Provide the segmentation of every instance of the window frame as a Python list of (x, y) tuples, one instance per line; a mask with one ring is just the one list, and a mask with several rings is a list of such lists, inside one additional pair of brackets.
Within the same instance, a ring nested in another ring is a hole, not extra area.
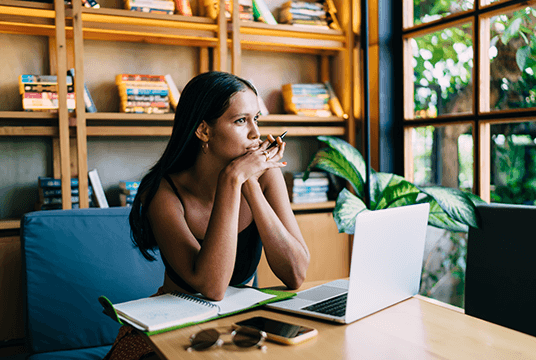
[[(536, 107), (527, 109), (491, 110), (489, 101), (490, 95), (490, 64), (489, 57), (490, 35), (490, 19), (497, 14), (502, 14), (529, 7), (536, 7), (536, 0), (504, 0), (492, 3), (488, 0), (475, 0), (473, 9), (449, 15), (437, 20), (413, 26), (413, 0), (403, 0), (402, 27), (401, 33), (403, 68), (403, 102), (402, 117), (404, 160), (404, 175), (408, 180), (413, 181), (413, 171), (412, 128), (427, 126), (446, 126), (450, 125), (471, 124), (474, 147), (474, 155), (473, 192), (480, 196), (483, 200), (490, 202), (491, 194), (491, 167), (490, 163), (491, 155), (491, 125), (505, 123), (531, 122), (536, 121)], [(414, 93), (412, 55), (410, 39), (447, 28), (470, 22), (473, 30), (473, 64), (472, 75), (473, 91), (472, 98), (473, 104), (471, 113), (442, 115), (434, 118), (414, 118)]]

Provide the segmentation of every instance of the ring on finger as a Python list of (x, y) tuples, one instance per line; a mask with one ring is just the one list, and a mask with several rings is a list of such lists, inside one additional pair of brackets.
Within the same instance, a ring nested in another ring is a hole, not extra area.
[(269, 159), (269, 153), (267, 151), (263, 151), (262, 153), (265, 157), (265, 161), (268, 161)]

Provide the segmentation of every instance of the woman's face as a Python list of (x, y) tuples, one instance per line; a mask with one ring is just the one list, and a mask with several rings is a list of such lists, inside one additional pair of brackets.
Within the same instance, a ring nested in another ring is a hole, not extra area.
[(214, 126), (210, 127), (209, 144), (210, 151), (226, 160), (231, 160), (246, 153), (249, 150), (258, 148), (261, 143), (257, 120), (260, 113), (257, 96), (251, 89), (247, 89), (236, 93), (230, 100), (230, 105), (226, 112), (217, 120)]

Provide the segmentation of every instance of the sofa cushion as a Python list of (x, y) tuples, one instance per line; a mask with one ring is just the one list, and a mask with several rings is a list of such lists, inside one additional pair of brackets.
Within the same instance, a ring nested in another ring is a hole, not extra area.
[(130, 208), (91, 208), (67, 210), (42, 211), (26, 214), (21, 221), (21, 240), (23, 264), (23, 275), (25, 279), (25, 317), (26, 337), (31, 353), (95, 347), (112, 344), (120, 326), (104, 315), (98, 297), (103, 294), (115, 303), (148, 296), (156, 292), (163, 282), (164, 267), (158, 255), (156, 261), (147, 261), (131, 241), (128, 219)]
[(101, 360), (107, 353), (111, 349), (111, 345), (103, 346), (91, 348), (72, 350), (57, 351), (53, 352), (39, 353), (31, 355), (27, 360)]

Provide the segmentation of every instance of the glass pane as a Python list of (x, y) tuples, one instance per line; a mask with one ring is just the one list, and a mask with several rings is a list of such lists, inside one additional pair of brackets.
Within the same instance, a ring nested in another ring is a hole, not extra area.
[(437, 185), (460, 189), (471, 192), (473, 187), (473, 172), (474, 156), (472, 130), (472, 126), (468, 124), (461, 125), (453, 125), (438, 127), (429, 126), (423, 127), (418, 127), (413, 129), (413, 150), (414, 184), (424, 186), (433, 186)]
[(536, 28), (536, 7), (526, 7), (526, 8), (491, 18), (491, 37), (489, 53), (490, 61), (490, 106), (492, 111), (536, 107), (536, 38), (535, 34)]
[(414, 88), (414, 118), (434, 118), (441, 115), (472, 112), (473, 106), (472, 72), (473, 66), (473, 55), (472, 24), (466, 24), (459, 27), (453, 27), (445, 29), (419, 37), (410, 39), (413, 57), (412, 61)]
[(473, 9), (474, 0), (413, 0), (414, 25), (418, 25), (423, 23), (427, 23), (432, 21), (437, 20), (449, 15), (468, 10)]
[(503, 203), (536, 205), (536, 122), (491, 125), (491, 201)]

